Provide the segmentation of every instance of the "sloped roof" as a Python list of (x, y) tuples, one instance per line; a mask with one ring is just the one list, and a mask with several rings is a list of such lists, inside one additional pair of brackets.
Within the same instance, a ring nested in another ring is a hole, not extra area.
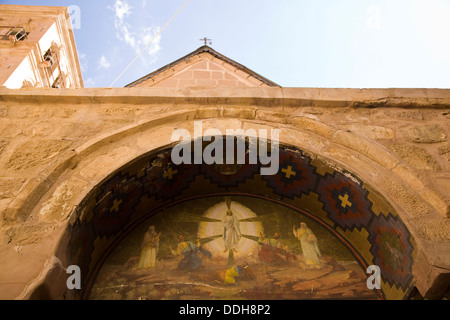
[(268, 86), (273, 87), (281, 87), (281, 86), (262, 76), (251, 70), (239, 63), (221, 54), (210, 47), (205, 45), (183, 57), (155, 71), (125, 86), (126, 87), (132, 87), (137, 86), (142, 83), (159, 75), (160, 74), (173, 68), (180, 63), (188, 61), (195, 56), (204, 53), (209, 53), (214, 57), (225, 62), (230, 65), (254, 78), (258, 79), (262, 83)]

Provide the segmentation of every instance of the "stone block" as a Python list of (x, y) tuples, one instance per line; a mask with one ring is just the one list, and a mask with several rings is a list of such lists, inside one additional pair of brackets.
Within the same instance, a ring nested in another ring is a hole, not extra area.
[(392, 169), (399, 161), (394, 157), (387, 151), (378, 145), (368, 140), (351, 133), (344, 131), (340, 130), (335, 133), (333, 137), (333, 141), (340, 144), (357, 151), (375, 161), (380, 164), (384, 167), (388, 169)]
[(133, 150), (129, 147), (123, 146), (116, 149), (112, 150), (105, 154), (95, 156), (95, 159), (93, 159), (88, 163), (82, 167), (80, 165), (80, 175), (84, 178), (89, 181), (94, 181), (99, 178), (103, 176), (108, 174), (107, 171), (115, 168), (122, 163), (121, 159), (125, 157), (122, 155), (129, 155), (133, 153)]
[(146, 152), (159, 148), (166, 145), (170, 145), (172, 143), (171, 138), (175, 128), (171, 126), (162, 126), (155, 130), (150, 130), (144, 133), (144, 132), (136, 138), (136, 146)]
[[(450, 281), (450, 273), (445, 273), (442, 268), (437, 267), (433, 265), (427, 259), (423, 253), (420, 253), (413, 266), (413, 270), (412, 270), (415, 280), (415, 285), (419, 291), (422, 296), (426, 299), (442, 299), (444, 294), (447, 292)], [(446, 252), (439, 253), (445, 255), (449, 255), (448, 249)]]
[(430, 209), (426, 203), (421, 199), (413, 192), (405, 187), (405, 186), (394, 179), (387, 179), (384, 177), (380, 177), (380, 182), (383, 186), (389, 196), (390, 200), (398, 206), (402, 206), (405, 210), (405, 214), (411, 218), (411, 219), (415, 219), (427, 216), (430, 214)]
[(153, 87), (171, 88), (177, 88), (178, 86), (178, 81), (177, 79), (173, 79), (169, 78), (162, 81), (158, 82), (153, 85)]
[(204, 60), (202, 60), (193, 65), (194, 66), (189, 67), (189, 70), (208, 70), (208, 61)]
[(237, 81), (231, 80), (220, 80), (218, 81), (219, 85), (219, 86), (226, 87), (237, 87)]
[(210, 79), (211, 77), (211, 75), (209, 71), (193, 71), (193, 77), (196, 79)]
[(69, 147), (72, 143), (71, 141), (63, 140), (39, 140), (37, 139), (28, 141), (20, 145), (15, 149), (5, 167), (16, 171), (20, 171), (24, 170), (48, 163), (50, 160), (59, 155)]
[(212, 71), (211, 73), (211, 77), (212, 79), (223, 80), (224, 78), (224, 73), (219, 71)]
[(172, 76), (173, 79), (189, 79), (193, 78), (193, 71), (184, 71), (179, 73), (178, 73)]
[(217, 81), (212, 79), (197, 79), (196, 81), (196, 85), (199, 86), (208, 86), (213, 87), (217, 86)]
[(178, 80), (178, 88), (189, 87), (195, 86), (196, 85), (196, 81), (193, 79), (182, 79)]
[[(89, 184), (88, 182), (77, 178), (73, 178), (61, 184), (56, 188), (51, 196), (43, 204), (39, 212), (39, 221), (62, 221), (66, 219), (73, 210), (75, 205), (79, 203), (82, 199), (80, 197), (85, 194), (86, 188)], [(96, 167), (98, 171), (96, 176), (92, 175), (94, 178), (101, 174), (106, 168), (105, 163), (101, 164), (96, 162), (91, 165)]]
[(418, 234), (420, 238), (429, 241), (446, 242), (450, 242), (450, 219), (419, 219), (411, 221), (411, 222)]
[(0, 177), (0, 200), (2, 199), (9, 198), (13, 197), (19, 190), (20, 188), (24, 183), (26, 179), (24, 177), (20, 178), (4, 177)]
[(224, 73), (225, 80), (238, 80), (236, 79), (238, 78), (233, 75), (227, 72)]
[(333, 135), (335, 131), (335, 129), (324, 123), (310, 118), (308, 117), (294, 117), (292, 118), (288, 118), (288, 123), (289, 123), (301, 129), (304, 129), (318, 134), (327, 138), (332, 138)]
[(254, 119), (256, 114), (256, 108), (248, 107), (234, 107), (228, 106), (223, 108), (223, 117), (239, 118), (246, 119)]
[(8, 114), (8, 107), (4, 106), (0, 106), (0, 117), (6, 117)]
[(209, 61), (209, 70), (223, 71), (225, 69), (223, 68), (219, 65), (212, 61)]
[(420, 193), (423, 199), (424, 199), (430, 204), (443, 216), (447, 218), (450, 218), (450, 203), (446, 202), (443, 196), (437, 194), (437, 192), (432, 190), (428, 188), (424, 188)]
[(441, 126), (437, 124), (428, 124), (426, 125), (418, 125), (412, 126), (402, 129), (402, 131), (406, 138), (413, 142), (420, 143), (435, 143), (440, 142), (447, 141), (447, 136), (445, 132)]
[(249, 87), (249, 86), (248, 84), (241, 81), (237, 81), (237, 82), (236, 86), (240, 88), (242, 88)]
[(405, 182), (407, 182), (410, 187), (415, 190), (418, 191), (422, 190), (424, 187), (424, 185), (421, 178), (419, 177), (407, 167), (401, 164), (399, 164), (391, 171), (394, 173), (398, 176), (402, 178)]
[(410, 145), (402, 144), (398, 144), (387, 144), (388, 148), (390, 149), (404, 161), (411, 166), (417, 169), (421, 170), (425, 170), (436, 171), (441, 169), (439, 163), (424, 149), (420, 147)]
[(350, 124), (348, 125), (343, 125), (343, 127), (350, 131), (362, 136), (364, 136), (370, 139), (378, 140), (379, 139), (394, 139), (395, 135), (394, 131), (390, 128), (383, 127), (364, 124)]
[(221, 109), (217, 107), (209, 108), (207, 108), (203, 107), (205, 108), (200, 108), (196, 109), (195, 114), (195, 119), (200, 119), (215, 118), (219, 118), (221, 115)]

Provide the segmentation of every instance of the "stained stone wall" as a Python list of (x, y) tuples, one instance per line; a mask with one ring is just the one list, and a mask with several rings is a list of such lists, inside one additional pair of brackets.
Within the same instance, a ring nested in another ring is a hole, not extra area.
[(429, 298), (441, 298), (450, 284), (450, 147), (449, 142), (450, 90), (400, 89), (310, 89), (306, 88), (164, 89), (159, 88), (52, 90), (37, 89), (16, 91), (0, 88), (0, 253), (3, 257), (0, 263), (0, 299), (64, 298), (64, 282), (54, 280), (65, 279), (65, 266), (55, 252), (68, 241), (65, 232), (69, 223), (75, 219), (78, 206), (91, 190), (120, 167), (151, 151), (168, 146), (174, 128), (185, 128), (193, 133), (195, 120), (203, 120), (203, 128), (242, 129), (280, 128), (280, 142), (297, 148), (327, 161), (327, 166), (339, 166), (370, 185), (376, 194), (389, 202), (415, 240), (417, 252), (412, 269), (415, 285), (422, 295)]

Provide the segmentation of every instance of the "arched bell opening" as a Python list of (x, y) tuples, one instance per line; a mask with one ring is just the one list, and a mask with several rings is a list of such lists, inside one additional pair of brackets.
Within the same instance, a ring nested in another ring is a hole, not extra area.
[[(253, 144), (247, 140), (245, 144), (245, 163), (195, 164), (195, 150), (208, 151), (209, 142), (202, 142), (200, 150), (192, 143), (190, 163), (174, 164), (172, 160), (173, 145), (147, 153), (113, 173), (89, 193), (79, 206), (66, 232), (65, 241), (61, 242), (58, 254), (67, 265), (78, 265), (81, 271), (82, 289), (70, 297), (80, 299), (169, 299), (186, 298), (220, 298), (219, 292), (226, 293), (222, 298), (277, 299), (309, 299), (314, 298), (405, 299), (414, 286), (412, 269), (415, 246), (411, 234), (385, 198), (350, 172), (340, 168), (328, 160), (307, 153), (294, 146), (279, 145), (277, 171), (272, 175), (261, 175), (261, 168), (271, 166), (266, 162), (249, 163)], [(156, 254), (150, 250), (148, 254), (157, 256), (149, 266), (141, 266), (142, 244), (146, 232), (151, 225), (155, 227), (155, 234), (161, 233)], [(236, 246), (226, 246), (224, 221), (229, 210), (236, 213), (241, 229)], [(186, 255), (177, 251), (181, 233), (193, 246), (201, 263), (184, 261)], [(367, 288), (366, 268), (370, 265), (378, 266), (380, 271), (380, 290)], [(109, 295), (100, 289), (115, 286), (114, 294)], [(233, 147), (236, 155), (238, 151), (238, 140), (234, 140)], [(204, 291), (207, 286), (215, 288), (213, 293)], [(111, 285), (102, 281), (107, 278), (113, 279)], [(306, 223), (306, 231), (299, 227), (301, 222)], [(264, 271), (266, 278), (258, 278)], [(222, 145), (226, 151), (225, 138)]]

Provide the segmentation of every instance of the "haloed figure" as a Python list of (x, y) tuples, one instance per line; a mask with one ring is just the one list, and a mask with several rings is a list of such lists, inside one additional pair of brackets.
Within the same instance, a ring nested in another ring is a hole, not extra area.
[(156, 263), (156, 257), (158, 252), (159, 246), (159, 239), (160, 235), (155, 232), (155, 226), (150, 226), (148, 230), (145, 234), (142, 244), (140, 259), (138, 264), (138, 268), (148, 268), (155, 267)]
[(311, 229), (307, 228), (306, 224), (302, 222), (298, 230), (294, 225), (293, 230), (294, 235), (301, 243), (301, 245), (306, 264), (308, 266), (314, 268), (320, 268), (320, 262), (319, 258), (321, 255), (318, 245), (316, 236), (313, 233)]
[(225, 248), (224, 252), (231, 250), (236, 251), (236, 248), (240, 240), (241, 236), (239, 221), (236, 216), (234, 216), (231, 210), (228, 210), (224, 220), (224, 244)]

